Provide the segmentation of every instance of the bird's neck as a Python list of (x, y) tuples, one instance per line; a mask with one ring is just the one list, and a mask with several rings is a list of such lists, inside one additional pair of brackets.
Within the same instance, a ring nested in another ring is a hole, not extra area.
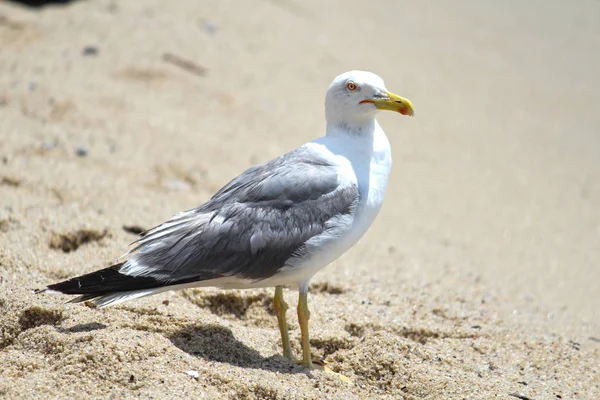
[(331, 137), (344, 136), (351, 136), (357, 138), (362, 138), (368, 140), (372, 140), (377, 124), (375, 118), (374, 118), (362, 121), (349, 121), (345, 120), (341, 121), (335, 120), (327, 120), (326, 131), (326, 135)]
[(366, 163), (370, 163), (373, 158), (377, 159), (382, 158), (386, 160), (391, 157), (391, 151), (389, 142), (384, 132), (379, 125), (375, 118), (368, 121), (336, 124), (327, 122), (326, 132), (326, 136), (322, 138), (327, 143), (327, 147), (334, 153), (354, 158), (356, 160), (362, 159)]

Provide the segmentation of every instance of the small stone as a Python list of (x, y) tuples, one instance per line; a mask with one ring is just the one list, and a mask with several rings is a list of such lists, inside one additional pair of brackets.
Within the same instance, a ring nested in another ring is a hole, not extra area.
[(93, 46), (86, 46), (82, 51), (82, 55), (85, 56), (97, 56), (99, 51), (97, 47)]
[(192, 370), (188, 370), (190, 371), (186, 371), (186, 374), (191, 377), (197, 380), (199, 379), (200, 375), (198, 371)]
[(89, 151), (86, 147), (82, 146), (78, 146), (76, 149), (76, 155), (80, 157), (85, 157), (88, 155)]
[(123, 225), (122, 228), (125, 232), (137, 235), (139, 235), (146, 231), (147, 230), (137, 225)]

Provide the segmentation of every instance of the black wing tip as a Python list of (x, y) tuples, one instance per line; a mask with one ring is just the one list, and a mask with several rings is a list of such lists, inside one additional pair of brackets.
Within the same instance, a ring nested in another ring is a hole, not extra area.
[(35, 290), (35, 293), (50, 292), (60, 293), (70, 295), (93, 295), (96, 297), (111, 291), (109, 286), (119, 280), (118, 276), (120, 275), (119, 270), (123, 263), (119, 263), (109, 267), (76, 277), (53, 284), (49, 285), (42, 289)]
[(220, 275), (214, 274), (197, 275), (193, 276), (183, 277), (179, 279), (164, 280), (157, 277), (128, 275), (120, 272), (120, 269), (124, 263), (119, 263), (109, 267), (53, 284), (47, 286), (46, 288), (35, 290), (35, 293), (49, 292), (70, 295), (79, 295), (68, 303), (77, 303), (95, 299), (107, 295), (120, 292), (128, 292), (162, 287), (188, 283), (221, 277)]
[[(82, 299), (79, 301), (85, 301), (111, 293), (132, 291), (155, 288), (169, 285), (173, 283), (160, 280), (154, 277), (129, 275), (121, 273), (120, 269), (124, 263), (119, 263), (103, 269), (102, 269), (47, 286), (43, 291), (49, 291), (70, 295), (79, 295)], [(73, 302), (77, 302), (76, 298)]]
[(49, 285), (42, 291), (47, 292), (54, 292), (64, 294), (81, 294), (77, 292), (77, 287), (81, 288), (78, 282), (81, 277), (75, 277), (77, 278), (72, 278), (64, 281)]
[(72, 281), (76, 280), (78, 278), (73, 278), (68, 280), (54, 284), (48, 285), (44, 290), (43, 288), (43, 292), (52, 292), (64, 294), (74, 294), (76, 293), (71, 293)]
[[(94, 294), (80, 295), (67, 301), (65, 304), (69, 304), (80, 303), (89, 301), (93, 301), (105, 294)], [(34, 294), (38, 294), (47, 292), (57, 294), (69, 294), (50, 287), (55, 285), (51, 285), (47, 287), (40, 289), (34, 289)]]

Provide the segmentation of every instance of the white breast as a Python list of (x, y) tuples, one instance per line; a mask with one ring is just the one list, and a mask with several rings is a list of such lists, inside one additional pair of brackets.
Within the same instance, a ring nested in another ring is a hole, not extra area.
[(357, 207), (353, 215), (340, 217), (333, 221), (338, 228), (329, 234), (320, 235), (311, 239), (307, 243), (314, 251), (311, 257), (300, 260), (294, 260), (291, 265), (286, 266), (274, 277), (268, 280), (283, 281), (288, 284), (293, 280), (300, 286), (306, 285), (314, 274), (338, 258), (347, 251), (364, 235), (375, 219), (379, 212), (383, 203), (392, 162), (390, 144), (385, 134), (375, 121), (375, 128), (372, 135), (358, 136), (341, 135), (333, 137), (329, 136), (318, 139), (306, 145), (313, 151), (317, 151), (338, 165), (339, 183), (357, 185), (360, 197)]
[(356, 211), (354, 225), (350, 235), (354, 240), (350, 246), (352, 246), (364, 235), (375, 219), (382, 207), (392, 163), (390, 144), (385, 134), (376, 122), (376, 128), (373, 137), (373, 143), (371, 152), (368, 162), (364, 162), (364, 158), (358, 156), (353, 163), (353, 168), (355, 172), (360, 195), (360, 201)]

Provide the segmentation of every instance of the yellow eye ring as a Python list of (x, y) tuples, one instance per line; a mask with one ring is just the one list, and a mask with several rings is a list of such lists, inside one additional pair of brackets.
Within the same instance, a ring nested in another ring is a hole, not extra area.
[(356, 91), (357, 87), (357, 85), (353, 82), (348, 82), (346, 86), (347, 90), (352, 91), (350, 92)]

